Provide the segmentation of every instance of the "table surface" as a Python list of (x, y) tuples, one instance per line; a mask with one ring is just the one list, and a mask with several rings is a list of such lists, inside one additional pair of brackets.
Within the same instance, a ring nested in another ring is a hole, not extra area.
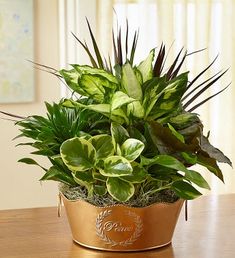
[(166, 247), (144, 252), (124, 253), (119, 253), (96, 251), (82, 247), (72, 241), (70, 230), (65, 213), (64, 209), (62, 209), (62, 218), (57, 218), (57, 208), (53, 207), (47, 208), (41, 208), (10, 210), (0, 211), (0, 258), (7, 258), (76, 258), (122, 258), (183, 258), (235, 258), (235, 194), (212, 196), (207, 196), (199, 198), (188, 203), (188, 221), (184, 221), (184, 208), (182, 211), (174, 235), (172, 244)]

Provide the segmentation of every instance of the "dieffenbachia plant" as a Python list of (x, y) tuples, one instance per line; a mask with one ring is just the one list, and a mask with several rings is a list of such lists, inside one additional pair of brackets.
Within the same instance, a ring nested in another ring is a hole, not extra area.
[[(71, 98), (61, 100), (59, 104), (47, 105), (47, 117), (34, 116), (22, 119), (16, 123), (21, 127), (22, 135), (34, 140), (26, 144), (30, 145), (37, 149), (34, 154), (47, 156), (53, 165), (49, 169), (43, 168), (45, 173), (41, 180), (57, 180), (72, 187), (79, 185), (86, 188), (89, 198), (96, 194), (102, 196), (109, 194), (117, 201), (125, 202), (138, 193), (139, 189), (143, 192), (153, 195), (170, 188), (180, 197), (184, 199), (192, 199), (201, 195), (197, 187), (209, 189), (209, 185), (199, 172), (188, 168), (196, 164), (206, 167), (213, 174), (223, 181), (223, 175), (217, 163), (222, 162), (232, 165), (230, 160), (219, 150), (210, 144), (208, 135), (203, 136), (203, 126), (197, 114), (192, 111), (228, 87), (197, 103), (193, 104), (196, 99), (222, 77), (225, 72), (220, 72), (204, 81), (197, 84), (198, 79), (211, 67), (215, 60), (193, 79), (189, 81), (189, 72), (178, 73), (189, 53), (185, 52), (182, 57), (182, 49), (168, 69), (164, 68), (166, 56), (163, 43), (159, 50), (153, 49), (142, 63), (134, 66), (134, 58), (138, 36), (135, 32), (131, 48), (128, 47), (128, 26), (124, 44), (121, 39), (121, 30), (116, 39), (113, 34), (114, 56), (115, 62), (112, 66), (110, 59), (102, 58), (93, 34), (88, 23), (90, 33), (94, 49), (94, 57), (86, 44), (82, 42), (74, 35), (90, 57), (92, 66), (73, 64), (71, 69), (56, 70), (47, 66), (40, 66), (64, 81), (66, 85), (72, 92)], [(19, 160), (24, 163), (39, 165), (35, 160), (27, 158)]]

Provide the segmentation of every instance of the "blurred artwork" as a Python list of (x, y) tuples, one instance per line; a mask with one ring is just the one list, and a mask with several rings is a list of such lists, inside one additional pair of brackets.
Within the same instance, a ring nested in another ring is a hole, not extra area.
[(34, 99), (34, 77), (32, 64), (26, 61), (29, 60), (33, 60), (33, 0), (0, 0), (0, 103), (13, 103), (32, 102)]

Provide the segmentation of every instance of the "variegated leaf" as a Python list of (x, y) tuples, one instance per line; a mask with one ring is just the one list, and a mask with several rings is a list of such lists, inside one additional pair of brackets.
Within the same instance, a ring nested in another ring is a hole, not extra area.
[(63, 160), (63, 161), (68, 168), (73, 171), (82, 171), (87, 170), (93, 167), (94, 167), (96, 160), (96, 153), (95, 149), (90, 142), (82, 138), (74, 137), (76, 138), (69, 139), (62, 143), (60, 150), (61, 156)]
[(147, 81), (148, 80), (152, 79), (153, 75), (153, 70), (152, 63), (154, 58), (155, 50), (153, 50), (155, 49), (151, 50), (147, 58), (143, 61), (137, 66), (137, 69), (141, 72), (143, 80), (143, 83)]
[(126, 94), (121, 91), (116, 91), (118, 92), (115, 92), (112, 98), (111, 105), (111, 110), (114, 110), (122, 106), (132, 102), (136, 100), (132, 98), (131, 98)]
[(121, 149), (122, 154), (126, 159), (130, 161), (134, 161), (140, 155), (144, 148), (144, 144), (139, 140), (131, 138), (129, 138), (122, 144)]
[(104, 169), (99, 171), (101, 174), (108, 177), (117, 177), (129, 175), (132, 173), (132, 167), (129, 161), (123, 157), (119, 156), (110, 156), (104, 160)]
[(96, 155), (97, 159), (100, 159), (105, 158), (114, 154), (114, 146), (112, 141), (112, 137), (110, 135), (104, 134), (100, 134), (102, 135), (97, 135), (90, 138), (89, 141), (92, 144), (96, 151)]
[(121, 202), (125, 202), (131, 198), (134, 195), (135, 189), (133, 184), (129, 182), (124, 181), (118, 178), (110, 177), (108, 179), (106, 183), (107, 189), (110, 195), (116, 200)]

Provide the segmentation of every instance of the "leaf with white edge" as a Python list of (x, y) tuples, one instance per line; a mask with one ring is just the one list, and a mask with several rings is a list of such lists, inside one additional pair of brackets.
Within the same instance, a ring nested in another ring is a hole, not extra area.
[(134, 166), (133, 169), (133, 171), (131, 175), (127, 176), (125, 176), (121, 177), (122, 180), (133, 183), (141, 183), (145, 181), (148, 175), (147, 171), (143, 168), (138, 166)]
[(102, 175), (98, 172), (92, 172), (92, 175), (94, 179), (102, 182), (106, 182), (107, 179), (108, 178)]
[(72, 171), (84, 171), (94, 167), (96, 160), (96, 153), (95, 149), (90, 142), (82, 138), (76, 137), (75, 138), (69, 139), (62, 143), (60, 150), (61, 156), (66, 166)]
[(121, 202), (125, 202), (131, 198), (134, 195), (135, 189), (134, 185), (132, 183), (124, 181), (118, 178), (110, 177), (107, 181), (106, 183), (107, 189), (110, 195), (116, 200)]
[(153, 75), (152, 63), (154, 58), (155, 51), (156, 50), (152, 49), (149, 54), (147, 58), (138, 65), (137, 68), (141, 73), (142, 74), (143, 82), (147, 82), (145, 81), (152, 79)]
[(110, 135), (104, 134), (100, 134), (102, 135), (97, 135), (90, 138), (88, 141), (92, 144), (96, 151), (96, 155), (97, 159), (100, 159), (105, 158), (114, 154), (114, 146), (112, 141), (112, 137)]
[(103, 175), (109, 177), (117, 177), (124, 176), (132, 174), (132, 167), (129, 161), (123, 157), (119, 156), (110, 156), (104, 160), (104, 170), (101, 169), (100, 172)]
[(129, 138), (122, 144), (121, 148), (122, 156), (126, 158), (126, 159), (130, 161), (134, 161), (140, 155), (144, 148), (144, 143), (139, 140), (133, 138)]
[(179, 197), (186, 200), (191, 200), (196, 198), (202, 195), (201, 193), (190, 184), (186, 182), (182, 181), (174, 181), (171, 187), (174, 191), (178, 197)]
[(74, 181), (80, 185), (86, 187), (89, 197), (92, 193), (93, 189), (94, 178), (93, 180), (92, 172), (90, 171), (81, 171), (73, 173)]
[(106, 186), (102, 185), (94, 185), (94, 193), (95, 193), (100, 196), (102, 196), (106, 194), (107, 193), (107, 189)]
[(122, 106), (132, 102), (136, 100), (134, 99), (129, 97), (128, 95), (121, 91), (116, 91), (118, 92), (115, 92), (112, 98), (111, 105), (111, 109), (112, 111)]
[(152, 165), (157, 164), (166, 167), (181, 171), (183, 171), (183, 172), (187, 171), (186, 167), (179, 161), (175, 158), (171, 156), (167, 155), (158, 155), (153, 158), (148, 158), (141, 156), (141, 164), (142, 166), (147, 165)]
[(133, 98), (138, 100), (142, 100), (142, 95), (143, 95), (140, 83), (139, 82), (132, 67), (131, 67), (130, 63), (127, 63), (122, 66), (122, 79), (121, 83), (123, 87), (129, 96)]
[(191, 170), (187, 170), (189, 171), (185, 172), (185, 178), (195, 184), (202, 188), (204, 188), (210, 190), (210, 187), (208, 183), (207, 182), (199, 172)]
[(111, 125), (111, 133), (113, 140), (114, 138), (115, 143), (121, 145), (125, 140), (129, 138), (129, 134), (125, 128), (119, 124), (115, 122), (112, 122)]

